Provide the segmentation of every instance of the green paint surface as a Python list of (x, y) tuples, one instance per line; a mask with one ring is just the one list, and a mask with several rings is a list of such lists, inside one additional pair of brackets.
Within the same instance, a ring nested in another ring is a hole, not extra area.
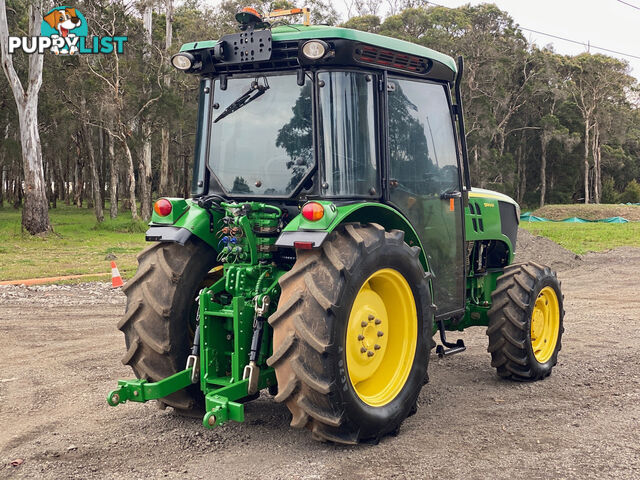
[[(458, 70), (453, 58), (426, 47), (402, 40), (366, 32), (339, 27), (320, 25), (294, 25), (288, 26), (284, 25), (272, 29), (272, 38), (273, 42), (282, 41), (290, 41), (312, 39), (339, 39), (350, 40), (425, 58), (439, 62), (445, 65), (455, 74)], [(203, 41), (186, 43), (180, 48), (181, 52), (213, 48), (217, 44), (216, 40)]]

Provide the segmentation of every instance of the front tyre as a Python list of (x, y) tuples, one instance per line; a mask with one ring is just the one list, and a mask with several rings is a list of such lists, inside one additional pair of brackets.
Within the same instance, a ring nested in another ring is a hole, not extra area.
[(548, 267), (529, 262), (509, 266), (497, 280), (496, 288), (492, 294), (492, 306), (488, 313), (490, 322), (487, 331), (492, 362), (500, 377), (523, 381), (543, 379), (548, 376), (557, 362), (557, 355), (561, 348), (561, 341), (564, 330), (563, 323), (564, 314), (562, 293), (556, 274)]
[(280, 279), (282, 291), (277, 311), (268, 319), (273, 328), (273, 354), (267, 363), (275, 368), (278, 384), (277, 402), (285, 402), (292, 414), (291, 426), (311, 429), (317, 439), (345, 443), (376, 441), (387, 434), (396, 432), (403, 420), (414, 411), (417, 398), (426, 376), (433, 317), (428, 279), (419, 260), (420, 249), (405, 244), (403, 231), (387, 232), (378, 224), (347, 224), (335, 230), (319, 250), (299, 251), (296, 265)]

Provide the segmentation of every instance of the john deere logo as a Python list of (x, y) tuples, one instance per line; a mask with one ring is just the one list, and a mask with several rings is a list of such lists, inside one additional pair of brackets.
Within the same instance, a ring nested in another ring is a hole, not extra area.
[(114, 52), (123, 53), (124, 43), (129, 39), (125, 36), (115, 37), (88, 37), (88, 28), (86, 19), (80, 11), (75, 8), (63, 6), (50, 10), (43, 18), (40, 37), (9, 37), (9, 54), (19, 49), (27, 53), (35, 53), (42, 54), (48, 50), (57, 55), (91, 54), (102, 53), (106, 54)]

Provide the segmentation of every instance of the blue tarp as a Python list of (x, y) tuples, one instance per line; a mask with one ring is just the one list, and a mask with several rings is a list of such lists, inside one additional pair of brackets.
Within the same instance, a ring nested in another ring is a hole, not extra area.
[(598, 220), (589, 220), (577, 217), (572, 217), (561, 220), (553, 220), (542, 217), (533, 216), (532, 212), (526, 212), (520, 215), (520, 220), (523, 222), (545, 222), (568, 223), (628, 223), (628, 220), (622, 217), (616, 216)]

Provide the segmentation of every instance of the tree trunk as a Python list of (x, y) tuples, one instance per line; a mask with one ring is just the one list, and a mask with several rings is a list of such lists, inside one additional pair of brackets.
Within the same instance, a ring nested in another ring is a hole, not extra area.
[(4, 194), (5, 186), (4, 188), (5, 178), (5, 171), (4, 167), (0, 167), (0, 208), (4, 206)]
[[(93, 206), (96, 218), (99, 223), (103, 221), (104, 217), (102, 205), (101, 190), (101, 185), (95, 153), (93, 146), (93, 139), (89, 128), (86, 121), (81, 121), (81, 135), (84, 141), (89, 161), (89, 167), (91, 175), (92, 192)], [(81, 105), (82, 117), (87, 118), (86, 99), (83, 94), (80, 101)]]
[[(6, 175), (6, 170), (4, 164), (4, 154), (0, 148), (0, 207), (4, 206), (4, 191), (9, 190), (5, 187)], [(9, 137), (9, 113), (7, 112), (5, 116), (6, 121), (6, 125), (4, 131), (4, 136), (3, 134), (5, 144)]]
[(129, 207), (131, 211), (133, 221), (139, 218), (138, 216), (135, 193), (135, 184), (136, 186), (134, 167), (133, 158), (130, 149), (125, 139), (122, 143), (124, 148), (128, 163), (128, 179), (127, 177), (129, 188)]
[[(93, 205), (96, 219), (99, 223), (105, 220), (102, 206), (101, 187), (93, 145), (91, 135), (88, 127), (86, 123), (82, 122), (81, 129), (82, 127), (82, 135), (87, 151), (92, 182), (92, 187)], [(85, 104), (85, 100), (83, 97), (80, 103)]]
[(139, 182), (140, 186), (141, 206), (141, 217), (147, 222), (151, 217), (152, 202), (151, 195), (152, 182), (151, 159), (151, 123), (146, 119), (142, 124), (143, 145), (142, 154), (139, 164), (139, 171), (140, 177)]
[(74, 163), (74, 203), (78, 209), (82, 207), (82, 176), (83, 166), (80, 162), (81, 159), (79, 146), (76, 145), (77, 154), (76, 159)]
[(118, 183), (118, 167), (114, 152), (114, 144), (112, 136), (107, 134), (107, 148), (109, 160), (110, 172), (110, 187), (109, 191), (110, 203), (110, 218), (113, 219), (117, 218), (118, 212), (118, 197), (117, 193)]
[(65, 161), (66, 169), (65, 195), (65, 204), (70, 207), (71, 204), (71, 196), (72, 184), (71, 171), (69, 159), (69, 148), (66, 151), (66, 163)]
[(540, 171), (540, 178), (541, 182), (540, 191), (540, 209), (544, 206), (545, 202), (546, 190), (546, 174), (547, 152), (547, 141), (543, 133), (541, 140)]
[[(105, 189), (107, 169), (106, 165), (105, 142), (105, 137), (106, 133), (102, 128), (98, 132), (98, 151), (99, 153), (97, 157), (98, 167), (98, 171), (100, 186), (100, 194), (102, 205), (102, 209), (104, 212), (107, 193)], [(100, 124), (103, 124), (102, 118), (103, 110), (101, 107), (100, 111), (100, 115), (101, 119)]]
[[(151, 125), (146, 112), (142, 119), (142, 155), (139, 164), (139, 178), (141, 202), (141, 216), (146, 221), (150, 219), (151, 215), (152, 176), (151, 167), (151, 135), (152, 137)], [(145, 63), (149, 62), (151, 57), (152, 31), (152, 6), (150, 1), (145, 6), (143, 14), (143, 24), (145, 32), (145, 43), (146, 45), (143, 56)], [(149, 89), (146, 83), (143, 87), (143, 91), (148, 94)]]
[[(35, 234), (46, 232), (50, 229), (46, 191), (43, 171), (42, 156), (37, 117), (38, 96), (42, 81), (43, 55), (34, 54), (29, 56), (28, 87), (26, 93), (14, 68), (12, 56), (8, 52), (8, 39), (9, 35), (5, 0), (0, 0), (0, 61), (13, 93), (16, 103), (19, 120), (25, 188), (25, 199), (22, 215), (22, 227), (30, 233)], [(42, 20), (41, 11), (34, 5), (30, 5), (29, 10), (29, 32), (31, 36), (39, 36)]]
[(25, 196), (22, 217), (22, 227), (33, 235), (46, 232), (50, 229), (48, 210), (48, 203), (45, 186), (39, 133), (37, 119), (37, 94), (28, 98), (23, 108), (18, 108), (21, 139), (25, 190)]
[(63, 174), (62, 163), (61, 155), (59, 153), (56, 157), (56, 187), (57, 197), (62, 203), (65, 199), (66, 192)]
[(524, 195), (526, 191), (526, 163), (525, 159), (523, 155), (523, 147), (524, 139), (519, 142), (516, 153), (517, 157), (517, 203), (522, 203)]
[(594, 180), (593, 184), (594, 194), (594, 203), (599, 204), (601, 200), (601, 192), (602, 188), (601, 179), (600, 148), (600, 136), (599, 125), (597, 121), (593, 125), (594, 130), (592, 146), (592, 151), (594, 162)]
[[(169, 195), (170, 190), (169, 181), (169, 130), (166, 124), (163, 124), (161, 131), (161, 163), (160, 170), (159, 195)], [(172, 0), (166, 0), (166, 21), (165, 44), (165, 52), (168, 57), (172, 42)], [(164, 79), (164, 83), (165, 87), (169, 88), (171, 84), (171, 78), (169, 74), (165, 74)]]
[(584, 150), (584, 203), (588, 205), (590, 196), (589, 185), (589, 151), (590, 129), (590, 117), (585, 115), (585, 127)]

